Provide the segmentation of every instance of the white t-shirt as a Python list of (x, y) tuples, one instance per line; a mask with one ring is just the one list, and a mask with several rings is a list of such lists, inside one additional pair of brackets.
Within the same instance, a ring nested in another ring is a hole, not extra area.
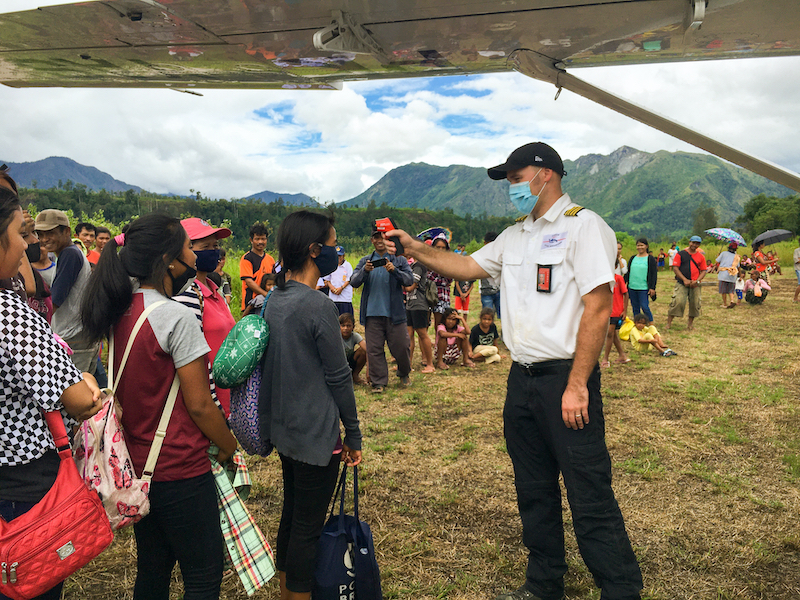
[[(579, 322), (584, 309), (582, 297), (604, 283), (613, 287), (617, 242), (614, 232), (597, 214), (585, 209), (572, 216), (566, 216), (565, 211), (576, 206), (565, 193), (541, 218), (535, 220), (529, 215), (524, 221), (506, 228), (494, 242), (483, 247), (471, 256), (490, 276), (500, 280), (503, 323), (503, 338), (514, 361), (524, 364), (572, 358), (575, 352)], [(538, 265), (550, 265), (550, 293), (537, 291)]]
[[(326, 281), (330, 281), (333, 286), (338, 288), (351, 279), (353, 272), (353, 267), (348, 261), (344, 261), (343, 265), (339, 265), (335, 271), (329, 275), (322, 278)], [(352, 286), (348, 285), (342, 291), (342, 293), (338, 295), (331, 292), (329, 294), (330, 299), (335, 302), (352, 302), (353, 296), (353, 290)]]
[(800, 247), (799, 247), (794, 250), (793, 254), (793, 258), (795, 270), (800, 270)]
[(672, 266), (674, 262), (675, 257), (679, 251), (675, 248), (671, 248), (668, 251), (669, 262), (669, 266)]

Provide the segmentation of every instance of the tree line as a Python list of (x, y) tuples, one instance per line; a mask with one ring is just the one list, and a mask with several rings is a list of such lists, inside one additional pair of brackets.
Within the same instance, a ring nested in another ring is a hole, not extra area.
[[(213, 200), (205, 197), (199, 192), (189, 197), (166, 196), (129, 189), (124, 192), (92, 191), (83, 184), (66, 185), (47, 189), (24, 188), (19, 191), (24, 205), (30, 206), (32, 212), (53, 208), (72, 213), (75, 218), (106, 226), (116, 232), (125, 224), (142, 215), (153, 212), (162, 212), (178, 218), (201, 217), (216, 226), (224, 226), (233, 230), (233, 236), (226, 243), (227, 247), (241, 250), (249, 247), (248, 231), (253, 222), (263, 222), (272, 234), (288, 214), (294, 211), (309, 207), (286, 204), (281, 199), (267, 204), (257, 200), (231, 199)], [(514, 221), (508, 217), (457, 215), (450, 209), (435, 211), (390, 207), (385, 204), (377, 205), (373, 202), (365, 208), (345, 207), (334, 204), (316, 207), (311, 210), (331, 212), (335, 219), (338, 237), (341, 243), (362, 247), (368, 243), (375, 219), (391, 216), (400, 228), (415, 234), (433, 226), (447, 227), (453, 232), (453, 241), (477, 246), (487, 231), (500, 232)], [(274, 250), (274, 236), (270, 235), (268, 250)]]

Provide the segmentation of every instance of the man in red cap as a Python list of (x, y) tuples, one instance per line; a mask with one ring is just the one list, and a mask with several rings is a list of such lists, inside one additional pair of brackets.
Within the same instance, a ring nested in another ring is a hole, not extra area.
[(491, 179), (509, 181), (509, 199), (523, 216), (494, 240), (469, 256), (435, 251), (401, 230), (386, 232), (385, 237), (399, 236), (406, 253), (442, 275), (463, 280), (492, 278), (500, 282), (504, 340), (513, 358), (503, 415), (506, 444), (514, 468), (518, 505), (523, 527), (523, 542), (529, 551), (525, 583), (517, 590), (501, 593), (496, 600), (560, 600), (564, 594), (565, 555), (559, 474), (563, 476), (581, 554), (596, 583), (601, 587), (602, 600), (639, 600), (642, 583), (641, 573), (625, 529), (623, 518), (611, 486), (611, 462), (605, 441), (598, 358), (605, 339), (612, 302), (616, 240), (614, 233), (598, 215), (577, 205), (562, 191), (561, 180), (566, 174), (560, 157), (549, 145), (539, 142), (515, 149), (506, 162), (488, 170)]

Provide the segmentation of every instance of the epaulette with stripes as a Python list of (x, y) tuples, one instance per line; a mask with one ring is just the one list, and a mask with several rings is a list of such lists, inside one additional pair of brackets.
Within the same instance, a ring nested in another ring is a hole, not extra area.
[(515, 219), (515, 223), (518, 223), (522, 222), (526, 219), (528, 215), (524, 215)]
[(570, 208), (565, 211), (564, 216), (571, 217), (577, 216), (577, 215), (580, 211), (584, 210), (584, 207), (580, 206), (575, 206)]

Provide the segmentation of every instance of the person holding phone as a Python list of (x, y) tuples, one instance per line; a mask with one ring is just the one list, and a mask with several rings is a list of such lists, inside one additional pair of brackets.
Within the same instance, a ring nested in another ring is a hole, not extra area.
[(410, 341), (406, 325), (406, 314), (403, 299), (403, 288), (413, 285), (414, 279), (410, 266), (404, 257), (389, 254), (381, 232), (375, 226), (371, 239), (375, 250), (360, 260), (350, 280), (350, 285), (355, 288), (365, 285), (361, 298), (359, 319), (364, 326), (368, 360), (368, 370), (373, 393), (382, 393), (388, 383), (388, 368), (383, 345), (388, 344), (390, 352), (397, 362), (397, 373), (403, 386), (410, 385), (409, 374), (411, 370), (410, 351)]

